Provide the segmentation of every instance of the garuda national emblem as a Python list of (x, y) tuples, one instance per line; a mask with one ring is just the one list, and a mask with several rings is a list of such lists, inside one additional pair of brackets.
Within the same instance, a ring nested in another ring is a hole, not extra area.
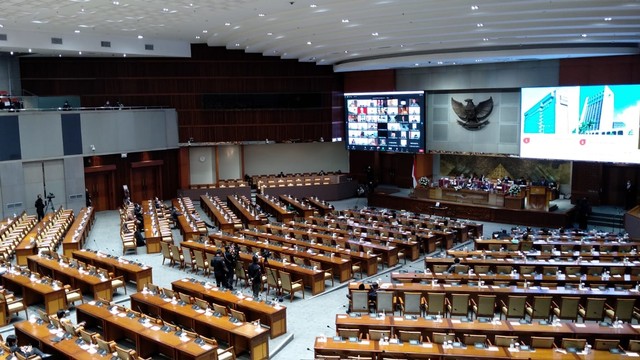
[(479, 130), (489, 123), (488, 117), (491, 113), (493, 108), (493, 101), (491, 96), (490, 98), (484, 101), (480, 102), (477, 106), (474, 104), (472, 99), (465, 99), (466, 105), (463, 105), (462, 103), (451, 98), (451, 105), (454, 112), (455, 112), (459, 119), (457, 120), (459, 124), (468, 130)]

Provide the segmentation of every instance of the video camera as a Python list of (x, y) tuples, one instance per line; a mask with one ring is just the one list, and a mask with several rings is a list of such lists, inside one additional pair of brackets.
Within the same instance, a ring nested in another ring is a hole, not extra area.
[(50, 200), (56, 197), (55, 196), (54, 194), (50, 192), (46, 197), (49, 201)]

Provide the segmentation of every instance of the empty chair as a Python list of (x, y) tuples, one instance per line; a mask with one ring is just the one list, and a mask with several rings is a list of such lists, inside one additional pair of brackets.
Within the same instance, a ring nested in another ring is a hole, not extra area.
[(367, 290), (354, 290), (351, 292), (350, 311), (355, 312), (369, 312), (369, 298)]
[(634, 352), (640, 352), (640, 340), (629, 340), (628, 350)]
[(486, 344), (487, 339), (487, 335), (483, 334), (464, 334), (463, 337), (463, 342), (465, 345)]
[(494, 340), (494, 345), (498, 346), (507, 347), (511, 345), (511, 344), (515, 344), (518, 343), (519, 338), (517, 336), (495, 335)]
[(229, 310), (231, 317), (236, 319), (241, 322), (246, 322), (246, 316), (244, 312), (239, 311), (232, 308), (229, 308)]
[(277, 270), (269, 267), (268, 268), (267, 266), (266, 271), (267, 295), (273, 287), (276, 291), (276, 295), (279, 295), (281, 291), (281, 282), (278, 276)]
[(324, 271), (324, 277), (325, 281), (330, 280), (332, 287), (334, 284), (334, 277), (332, 269), (323, 269), (321, 263), (317, 261), (313, 260), (310, 260), (310, 265), (314, 268)]
[(467, 317), (469, 309), (469, 294), (463, 294), (453, 293), (451, 295), (451, 299), (450, 303), (447, 298), (448, 305), (447, 303), (447, 309), (450, 317), (455, 316), (462, 316)]
[(181, 253), (180, 248), (176, 245), (170, 245), (171, 253), (173, 262), (172, 265), (178, 264), (179, 268), (181, 269), (185, 267), (184, 257)]
[(604, 312), (605, 298), (587, 298), (586, 307), (579, 305), (578, 313), (583, 320), (583, 322), (589, 320), (602, 321), (604, 317)]
[(512, 270), (512, 266), (510, 265), (497, 265), (496, 268), (496, 273), (499, 274), (510, 274)]
[(378, 341), (386, 338), (386, 339), (390, 338), (390, 330), (369, 329), (368, 331), (367, 338), (370, 340)]
[(227, 316), (228, 312), (227, 307), (219, 304), (213, 303), (212, 304), (214, 314), (221, 316)]
[(443, 344), (450, 341), (454, 341), (455, 340), (455, 336), (454, 334), (450, 334), (434, 332), (432, 335), (433, 337), (433, 342), (439, 344)]
[(28, 312), (26, 303), (24, 298), (6, 298), (5, 293), (0, 293), (0, 303), (4, 303), (4, 312), (10, 316), (6, 319), (7, 323), (10, 321), (10, 317), (12, 314), (17, 313), (24, 311), (25, 313), (25, 318), (28, 318)]
[(533, 301), (533, 305), (526, 303), (525, 308), (527, 315), (529, 315), (530, 319), (540, 319), (549, 320), (551, 315), (551, 309), (552, 297), (546, 296), (535, 296)]
[(66, 300), (67, 307), (74, 306), (75, 306), (75, 302), (81, 301), (79, 302), (84, 303), (82, 293), (80, 289), (74, 289), (72, 290), (70, 285), (64, 285)]
[(165, 260), (169, 260), (169, 264), (173, 266), (173, 258), (171, 252), (169, 243), (165, 242), (166, 241), (161, 241), (160, 243), (163, 256), (162, 265), (164, 265)]
[(533, 248), (533, 241), (521, 241), (519, 245), (519, 250), (523, 252), (527, 252), (532, 250)]
[(409, 342), (413, 341), (422, 342), (422, 336), (420, 332), (418, 331), (407, 331), (399, 330), (398, 333), (398, 339), (402, 342)]
[(427, 297), (425, 303), (425, 309), (427, 315), (431, 315), (440, 314), (445, 315), (445, 308), (446, 304), (445, 299), (445, 293), (433, 293), (429, 292), (431, 293), (427, 293)]
[(343, 338), (360, 338), (360, 333), (359, 329), (342, 328), (338, 328), (337, 331), (338, 336), (342, 337)]
[(612, 321), (619, 320), (626, 322), (631, 322), (633, 315), (633, 310), (636, 299), (634, 298), (617, 298), (614, 308), (610, 306), (605, 303), (605, 316), (612, 320)]
[(281, 284), (281, 291), (286, 292), (290, 294), (290, 300), (292, 303), (295, 292), (301, 292), (304, 300), (304, 285), (302, 279), (294, 281), (291, 280), (291, 276), (289, 273), (282, 271), (279, 272)]
[(565, 271), (566, 275), (581, 275), (581, 267), (579, 266), (567, 266), (566, 268), (565, 266)]
[(588, 267), (587, 268), (587, 274), (590, 276), (598, 276), (602, 275), (603, 269), (603, 267), (601, 266), (590, 266)]
[(519, 269), (520, 274), (525, 275), (530, 275), (534, 273), (535, 273), (535, 269), (536, 267), (532, 265), (521, 265)]
[(489, 265), (475, 265), (474, 268), (474, 272), (477, 274), (488, 274), (489, 272)]
[(552, 337), (542, 337), (532, 336), (531, 338), (531, 342), (530, 347), (534, 349), (539, 348), (553, 348), (554, 346), (554, 338)]
[(569, 351), (580, 351), (585, 348), (587, 339), (567, 338), (563, 338), (561, 344), (561, 348), (565, 349)]
[(137, 358), (136, 351), (132, 349), (126, 349), (119, 347), (121, 346), (116, 345), (115, 348), (116, 353), (119, 360), (137, 360)]
[(376, 313), (386, 313), (393, 314), (395, 309), (394, 298), (394, 293), (390, 291), (385, 291), (379, 290), (376, 294)]
[(501, 314), (505, 315), (505, 318), (516, 317), (522, 319), (525, 317), (525, 312), (526, 296), (519, 296), (511, 295), (513, 296), (508, 296), (506, 305), (501, 299), (502, 308), (501, 306)]
[(569, 320), (576, 321), (578, 315), (578, 311), (580, 298), (578, 297), (561, 297), (561, 304), (559, 305), (552, 301), (553, 313), (558, 319), (565, 319)]
[(449, 266), (445, 264), (434, 264), (433, 267), (433, 272), (436, 273), (443, 273), (448, 271)]
[(362, 278), (363, 272), (363, 267), (360, 262), (354, 260), (350, 255), (341, 253), (340, 256), (342, 258), (351, 261), (351, 275), (354, 279), (355, 278), (355, 274), (358, 273), (360, 274), (360, 278)]
[(409, 292), (405, 292), (402, 303), (402, 310), (403, 314), (413, 314), (422, 315), (422, 305), (423, 301), (420, 293)]
[(210, 273), (210, 267), (209, 269), (210, 264), (206, 260), (205, 262), (205, 257), (202, 251), (200, 250), (193, 250), (194, 257), (195, 261), (195, 266), (194, 271), (198, 271), (202, 270), (204, 276), (208, 276)]
[(594, 349), (597, 350), (609, 350), (618, 348), (620, 341), (619, 339), (595, 339), (594, 344)]
[(472, 298), (471, 303), (472, 314), (475, 314), (476, 318), (482, 317), (493, 318), (495, 314), (496, 299), (496, 295), (478, 295), (477, 300), (477, 304)]
[(558, 271), (558, 266), (543, 266), (542, 270), (542, 274), (546, 276), (553, 276), (557, 275)]

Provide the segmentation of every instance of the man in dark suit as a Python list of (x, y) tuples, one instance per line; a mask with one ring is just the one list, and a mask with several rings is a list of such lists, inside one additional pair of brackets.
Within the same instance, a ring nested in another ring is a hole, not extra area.
[(45, 206), (44, 202), (40, 194), (37, 195), (37, 199), (35, 202), (35, 206), (37, 214), (38, 220), (39, 221), (41, 221), (42, 220), (44, 216), (44, 212)]
[(227, 270), (224, 259), (223, 259), (221, 250), (218, 249), (215, 254), (214, 258), (211, 261), (210, 266), (213, 270), (216, 281), (216, 286), (220, 288), (226, 284), (226, 278)]

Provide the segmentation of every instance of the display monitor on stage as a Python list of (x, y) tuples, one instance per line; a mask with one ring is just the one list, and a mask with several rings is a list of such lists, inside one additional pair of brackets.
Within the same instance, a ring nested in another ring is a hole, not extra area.
[(630, 163), (640, 163), (640, 85), (600, 85), (590, 86), (523, 88), (521, 94), (521, 131), (520, 156), (526, 158), (552, 159)]
[(425, 99), (424, 92), (414, 92), (353, 93), (345, 94), (346, 145), (348, 150), (360, 150), (417, 153), (424, 153), (425, 145)]

